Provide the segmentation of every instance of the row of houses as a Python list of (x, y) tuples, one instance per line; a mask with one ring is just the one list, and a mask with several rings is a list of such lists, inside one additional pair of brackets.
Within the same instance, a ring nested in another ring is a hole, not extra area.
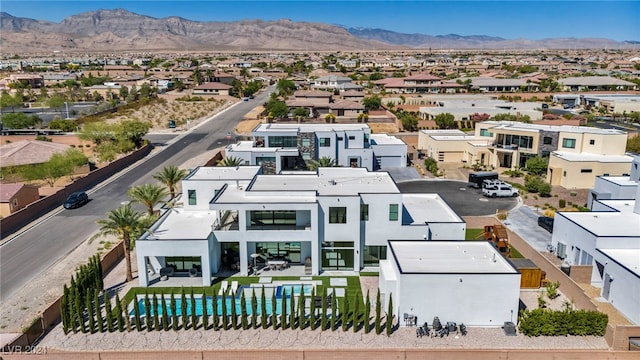
[(623, 176), (598, 176), (588, 198), (591, 212), (556, 212), (552, 238), (552, 246), (557, 256), (570, 266), (592, 267), (586, 282), (600, 289), (601, 300), (610, 303), (628, 319), (635, 324), (640, 324), (640, 251), (640, 157), (636, 155), (627, 171), (630, 174)]
[(470, 166), (475, 164), (498, 168), (514, 169), (525, 166), (527, 160), (537, 156), (550, 157), (546, 181), (553, 185), (559, 185), (566, 188), (591, 188), (594, 184), (596, 176), (605, 175), (620, 175), (627, 174), (632, 158), (625, 154), (627, 132), (615, 129), (603, 129), (580, 126), (564, 126), (544, 125), (505, 121), (486, 121), (476, 123), (475, 133), (470, 135), (459, 130), (423, 130), (419, 132), (418, 149), (439, 162), (457, 163)]

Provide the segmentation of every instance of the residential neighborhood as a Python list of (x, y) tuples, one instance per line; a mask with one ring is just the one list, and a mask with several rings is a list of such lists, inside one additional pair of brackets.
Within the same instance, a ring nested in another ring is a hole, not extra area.
[[(640, 349), (640, 52), (636, 46), (612, 48), (448, 48), (440, 46), (386, 46), (374, 36), (338, 50), (328, 49), (327, 32), (339, 39), (360, 30), (305, 22), (307, 49), (264, 49), (247, 40), (237, 40), (237, 48), (194, 49), (192, 39), (181, 44), (184, 50), (74, 51), (71, 45), (52, 52), (0, 53), (0, 229), (0, 358), (16, 359), (23, 355), (105, 358), (266, 357), (272, 358), (367, 357), (372, 359), (398, 357), (533, 357), (631, 359)], [(96, 24), (137, 15), (121, 9), (95, 14)], [(243, 20), (247, 32), (258, 38), (256, 27), (273, 27), (274, 22)], [(187, 21), (179, 17), (149, 18), (146, 27), (157, 21)], [(298, 22), (285, 19), (275, 22), (294, 31)], [(15, 28), (26, 26), (4, 11)], [(173, 39), (175, 28), (166, 24), (167, 39)], [(69, 26), (84, 26), (80, 16)]]

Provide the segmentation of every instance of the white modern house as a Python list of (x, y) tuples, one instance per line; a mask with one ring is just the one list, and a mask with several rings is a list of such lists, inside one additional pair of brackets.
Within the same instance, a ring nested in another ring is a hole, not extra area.
[(311, 274), (315, 275), (327, 270), (358, 271), (364, 267), (378, 267), (380, 259), (387, 259), (387, 241), (396, 239), (411, 240), (417, 243), (445, 239), (464, 240), (466, 224), (437, 194), (402, 194), (387, 172), (371, 172), (363, 168), (319, 168), (317, 172), (296, 172), (279, 175), (264, 175), (260, 166), (240, 166), (236, 167), (203, 167), (195, 169), (182, 183), (182, 195), (177, 206), (166, 211), (147, 233), (137, 240), (137, 259), (140, 271), (140, 286), (148, 286), (150, 274), (158, 273), (162, 268), (170, 267), (179, 272), (187, 272), (194, 267), (202, 277), (202, 285), (210, 286), (212, 274), (224, 270), (235, 270), (244, 275), (248, 274), (252, 253), (267, 259), (284, 259), (293, 265), (311, 263)]
[(506, 322), (517, 322), (519, 303), (521, 273), (489, 242), (479, 241), (426, 241), (422, 242), (408, 241), (389, 241), (388, 247), (390, 254), (389, 259), (380, 261), (380, 272), (379, 285), (387, 305), (391, 296), (393, 302), (394, 314), (403, 326), (404, 313), (417, 319), (418, 324), (425, 322), (431, 323), (435, 315), (443, 322), (449, 321), (474, 326), (501, 326)]
[(252, 132), (252, 141), (243, 141), (227, 146), (226, 155), (242, 159), (246, 165), (261, 165), (266, 174), (276, 174), (288, 170), (305, 170), (308, 162), (325, 157), (333, 159), (339, 166), (362, 167), (372, 171), (390, 167), (407, 167), (407, 145), (401, 139), (383, 134), (371, 134), (371, 130), (367, 124), (260, 124)]
[[(568, 212), (558, 212), (555, 217), (552, 243), (557, 255), (570, 265), (581, 265), (592, 266), (591, 285), (601, 288), (601, 300), (609, 302), (633, 323), (640, 324), (640, 255), (640, 194), (640, 156), (635, 156), (632, 165), (631, 174), (624, 179), (617, 177), (610, 179), (601, 176), (591, 194), (591, 212), (572, 213)], [(635, 183), (633, 196), (629, 196), (631, 183)]]

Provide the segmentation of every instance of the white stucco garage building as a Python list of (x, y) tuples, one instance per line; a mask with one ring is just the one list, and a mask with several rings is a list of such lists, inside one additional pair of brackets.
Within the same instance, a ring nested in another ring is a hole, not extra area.
[(507, 321), (517, 322), (521, 273), (488, 242), (480, 241), (428, 241), (424, 242), (406, 241), (388, 241), (389, 256), (387, 260), (381, 260), (379, 285), (387, 305), (391, 295), (393, 299), (394, 313), (403, 325), (404, 313), (416, 316), (418, 324), (425, 322), (431, 323), (435, 315), (443, 322), (451, 321), (472, 326), (501, 326)]

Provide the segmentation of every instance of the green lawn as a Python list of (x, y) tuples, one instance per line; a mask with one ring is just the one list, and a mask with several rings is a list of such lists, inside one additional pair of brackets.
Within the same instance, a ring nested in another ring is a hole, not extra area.
[[(214, 282), (212, 286), (208, 287), (197, 286), (191, 287), (135, 287), (130, 289), (121, 300), (127, 304), (134, 300), (135, 295), (144, 295), (145, 293), (154, 294), (158, 294), (162, 293), (169, 294), (172, 292), (178, 296), (183, 292), (189, 295), (192, 289), (194, 294), (203, 294), (211, 296), (218, 294), (222, 280), (226, 280), (230, 283), (232, 281), (238, 281), (239, 286), (259, 283), (260, 277), (252, 276), (246, 277), (234, 276), (227, 278), (217, 278)], [(351, 302), (357, 294), (361, 292), (360, 281), (358, 276), (343, 276), (347, 279), (346, 294)], [(322, 294), (323, 288), (329, 288), (331, 277), (323, 276), (313, 276), (312, 281), (322, 281), (322, 284), (316, 285), (316, 294)], [(272, 281), (300, 281), (300, 276), (281, 276), (279, 277), (272, 277)], [(362, 299), (363, 293), (359, 301), (362, 309), (364, 304)], [(375, 294), (370, 294), (370, 296), (375, 296)]]
[(484, 229), (478, 228), (471, 228), (473, 229), (466, 228), (465, 240), (484, 240), (483, 236), (481, 235), (484, 233)]

